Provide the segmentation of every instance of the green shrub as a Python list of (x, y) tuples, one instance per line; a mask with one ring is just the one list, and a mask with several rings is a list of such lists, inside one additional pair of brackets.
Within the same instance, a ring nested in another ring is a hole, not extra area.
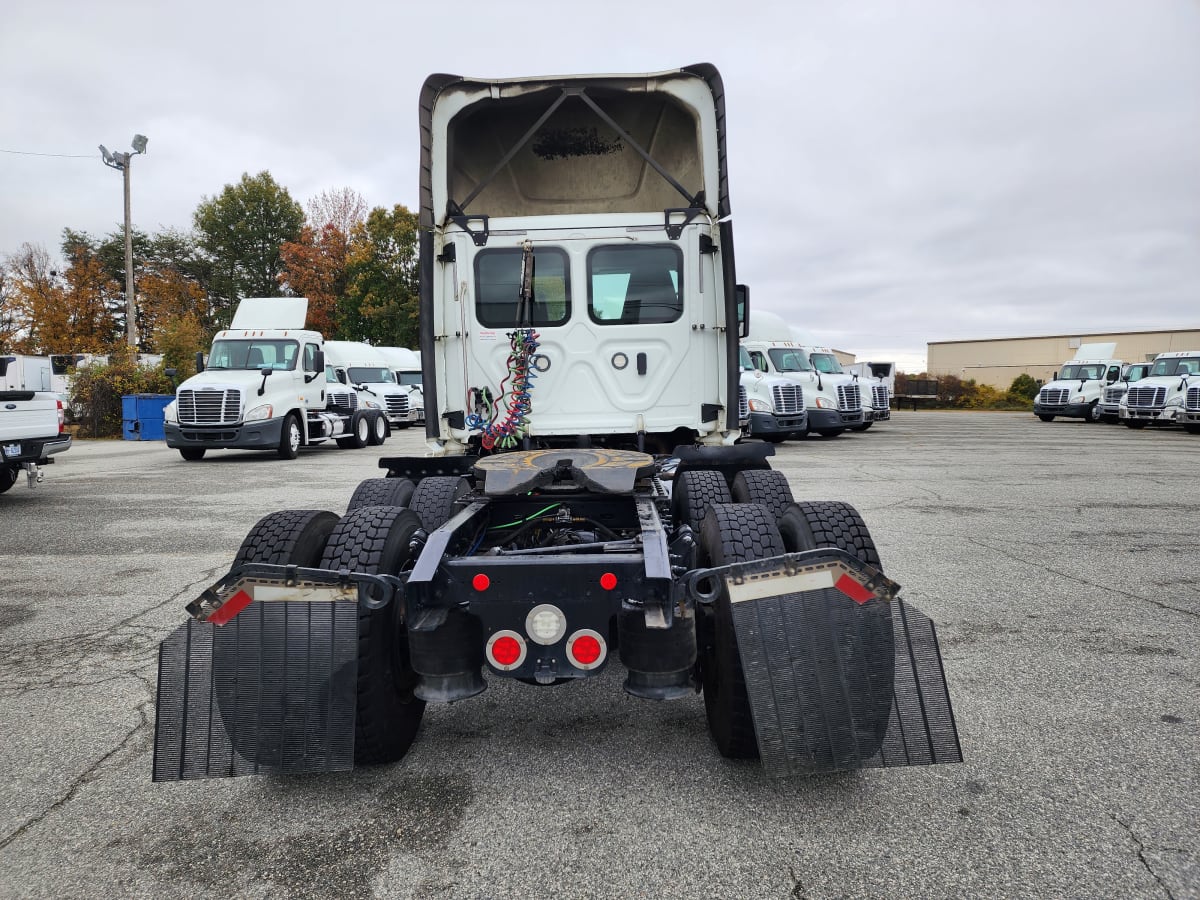
[(108, 365), (92, 364), (76, 371), (71, 386), (71, 409), (78, 424), (80, 437), (107, 437), (120, 436), (122, 428), (122, 397), (135, 394), (174, 394), (174, 385), (161, 367), (138, 366), (130, 353), (119, 353), (111, 356)]

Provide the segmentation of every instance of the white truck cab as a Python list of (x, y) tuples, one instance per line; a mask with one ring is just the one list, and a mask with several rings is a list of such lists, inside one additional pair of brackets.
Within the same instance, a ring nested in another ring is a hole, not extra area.
[(301, 447), (336, 438), (340, 446), (364, 446), (378, 438), (380, 410), (359, 410), (348, 416), (326, 409), (327, 375), (321, 333), (304, 329), (307, 298), (244, 298), (239, 305), (230, 328), (216, 333), (205, 370), (179, 384), (175, 400), (164, 409), (164, 428), (167, 447), (178, 449), (185, 460), (201, 460), (209, 449), (273, 450), (284, 459), (295, 459)]
[(842, 367), (845, 372), (858, 378), (860, 387), (864, 418), (864, 423), (851, 429), (858, 431), (866, 431), (875, 422), (890, 420), (890, 404), (894, 391), (896, 368), (895, 362), (881, 362), (863, 361)]
[(1116, 348), (1116, 343), (1081, 344), (1074, 358), (1065, 362), (1053, 380), (1040, 389), (1034, 401), (1034, 413), (1043, 422), (1053, 421), (1055, 417), (1081, 418), (1088, 422), (1099, 422), (1101, 414), (1100, 405), (1105, 389), (1119, 380), (1123, 365), (1121, 360), (1112, 358)]
[(382, 354), (393, 373), (399, 386), (408, 392), (409, 409), (412, 421), (421, 424), (425, 422), (424, 409), (423, 378), (419, 353), (408, 348), (394, 347), (378, 347), (377, 350)]
[[(741, 346), (739, 356), (741, 372), (740, 387), (746, 403), (746, 436), (760, 438), (771, 443), (779, 443), (796, 434), (803, 434), (807, 428), (807, 414), (804, 401), (803, 387), (790, 378), (763, 371), (756, 367), (748, 351)], [(784, 366), (793, 364), (785, 358), (779, 362)]]
[(418, 420), (410, 403), (410, 392), (398, 383), (388, 358), (380, 349), (363, 342), (343, 341), (327, 341), (325, 345), (326, 361), (333, 365), (339, 381), (373, 397), (384, 411), (388, 424), (394, 428), (407, 428)]
[(797, 436), (813, 432), (825, 437), (834, 437), (849, 428), (862, 425), (864, 421), (860, 390), (856, 380), (843, 372), (833, 352), (825, 347), (805, 345), (793, 339), (790, 330), (782, 318), (770, 312), (756, 310), (751, 313), (749, 335), (741, 342), (758, 370), (787, 378), (802, 387), (806, 411), (806, 427)]
[(1188, 424), (1184, 416), (1190, 387), (1200, 386), (1200, 350), (1165, 352), (1155, 358), (1148, 376), (1129, 388), (1120, 402), (1120, 420), (1128, 427), (1137, 429), (1152, 425)]
[(1119, 381), (1105, 388), (1098, 406), (1101, 421), (1109, 423), (1117, 423), (1120, 419), (1120, 403), (1130, 385), (1147, 377), (1152, 367), (1152, 362), (1128, 364), (1123, 368)]
[(1194, 383), (1189, 385), (1187, 389), (1183, 411), (1180, 416), (1183, 427), (1189, 434), (1200, 434), (1200, 384)]

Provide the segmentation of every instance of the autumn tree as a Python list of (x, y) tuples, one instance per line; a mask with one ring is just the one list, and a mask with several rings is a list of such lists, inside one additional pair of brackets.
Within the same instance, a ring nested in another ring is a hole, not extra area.
[(9, 261), (5, 260), (0, 266), (0, 352), (6, 352), (13, 348), (25, 325), (23, 311), (18, 302), (14, 281), (9, 271)]
[(368, 213), (368, 206), (360, 194), (348, 187), (324, 191), (309, 200), (306, 205), (308, 225), (319, 235), (327, 226), (332, 226), (345, 235), (350, 235), (356, 226), (365, 221)]
[(238, 299), (248, 296), (278, 296), (282, 294), (279, 278), (283, 265), (280, 249), (283, 243), (297, 240), (304, 222), (304, 210), (272, 177), (269, 172), (264, 171), (254, 176), (245, 173), (238, 184), (225, 186), (221, 194), (213, 198), (205, 197), (194, 212), (193, 218), (200, 246), (212, 262), (211, 297), (218, 322), (226, 323)]
[(353, 229), (348, 257), (346, 297), (339, 314), (339, 334), (345, 338), (389, 346), (414, 346), (417, 341), (418, 309), (418, 217), (400, 204), (389, 210), (379, 207), (371, 210), (365, 221)]

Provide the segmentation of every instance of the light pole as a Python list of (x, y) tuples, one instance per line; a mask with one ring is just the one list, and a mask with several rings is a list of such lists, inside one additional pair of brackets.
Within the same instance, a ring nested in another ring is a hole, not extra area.
[(136, 307), (134, 295), (134, 278), (131, 231), (130, 174), (132, 156), (145, 153), (148, 140), (144, 135), (135, 134), (132, 140), (133, 152), (109, 152), (104, 145), (98, 145), (105, 165), (123, 171), (124, 189), (124, 236), (125, 242), (127, 341), (130, 347), (136, 351), (138, 340), (136, 324)]

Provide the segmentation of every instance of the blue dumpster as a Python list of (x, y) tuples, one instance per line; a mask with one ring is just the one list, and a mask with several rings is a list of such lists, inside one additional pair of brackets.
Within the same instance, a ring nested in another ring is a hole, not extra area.
[(122, 435), (125, 440), (139, 440), (148, 441), (165, 439), (163, 409), (174, 399), (174, 395), (148, 394), (122, 396)]

